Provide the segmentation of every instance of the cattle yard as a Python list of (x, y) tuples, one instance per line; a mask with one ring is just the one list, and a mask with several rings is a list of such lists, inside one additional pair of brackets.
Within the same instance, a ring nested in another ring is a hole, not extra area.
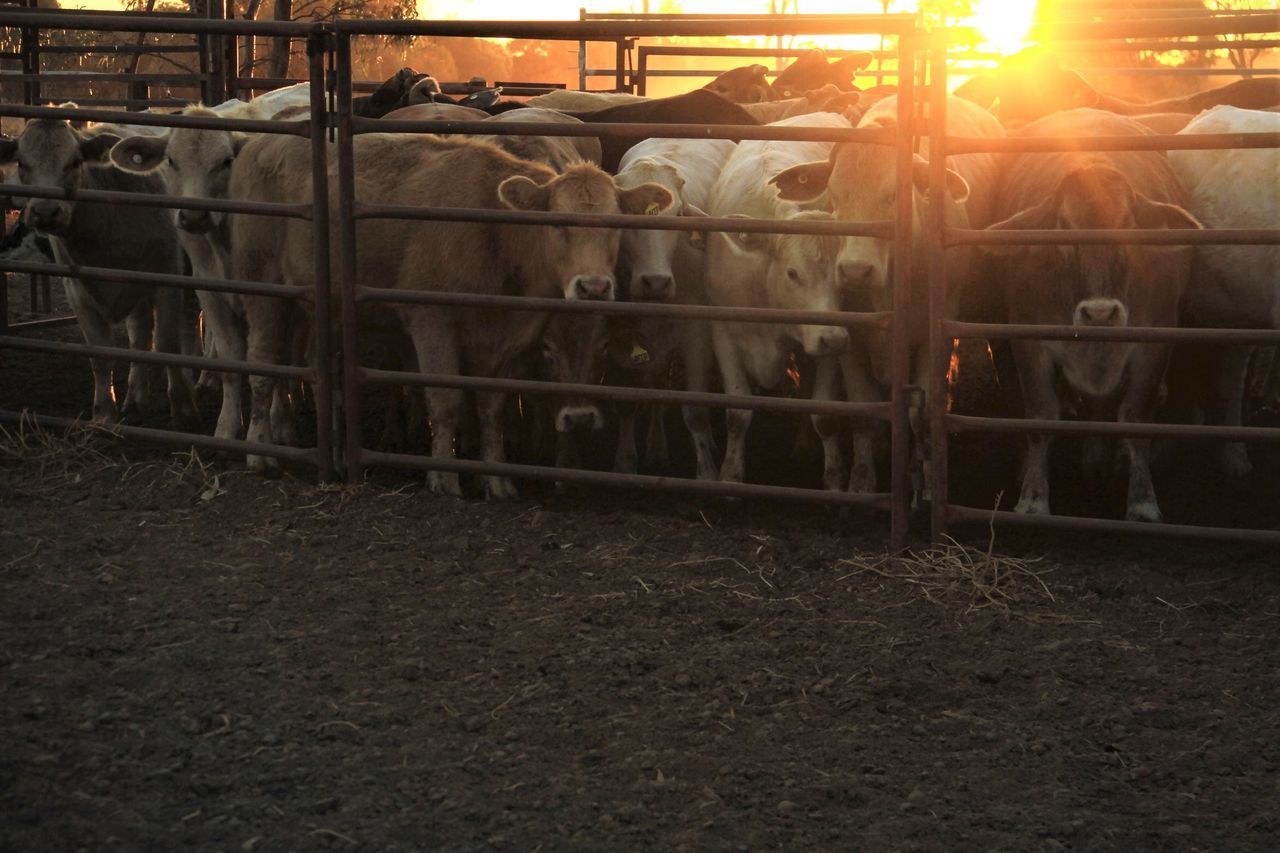
[[(284, 204), (75, 189), (68, 197), (83, 201), (283, 216), (311, 223), (314, 278), (308, 285), (227, 280), (4, 260), (0, 267), (33, 276), (90, 275), (101, 280), (305, 299), (314, 307), (314, 356), (308, 364), (270, 364), (96, 346), (44, 339), (11, 327), (0, 341), (3, 348), (218, 370), (308, 383), (317, 409), (314, 446), (298, 447), (126, 425), (114, 427), (125, 437), (271, 458), (313, 468), (321, 482), (340, 477), (359, 483), (366, 468), (395, 468), (750, 499), (779, 499), (883, 510), (888, 517), (888, 541), (895, 552), (909, 541), (913, 500), (929, 508), (928, 538), (936, 542), (971, 523), (1280, 543), (1276, 529), (1227, 528), (999, 511), (951, 501), (949, 456), (953, 443), (969, 434), (1025, 434), (1203, 441), (1240, 440), (1271, 447), (1280, 437), (1277, 427), (1039, 420), (951, 413), (948, 375), (933, 369), (924, 383), (913, 382), (910, 319), (928, 317), (930, 364), (946, 364), (956, 339), (1235, 343), (1260, 346), (1280, 344), (1280, 331), (1255, 329), (1093, 328), (961, 321), (949, 313), (946, 250), (956, 246), (1056, 245), (1260, 245), (1280, 242), (1277, 229), (1208, 229), (1194, 233), (1153, 229), (994, 232), (945, 224), (946, 154), (1055, 150), (1150, 151), (1272, 147), (1280, 141), (1270, 133), (1080, 139), (963, 138), (947, 135), (948, 32), (919, 30), (914, 16), (598, 17), (572, 22), (395, 21), (345, 20), (309, 25), (192, 18), (17, 11), (0, 13), (0, 22), (33, 35), (48, 27), (131, 33), (163, 31), (190, 37), (202, 56), (201, 74), (181, 82), (199, 86), (205, 101), (290, 80), (254, 81), (232, 75), (239, 37), (287, 36), (307, 44), (309, 103), (305, 116), (289, 121), (211, 118), (147, 112), (127, 114), (130, 125), (293, 135), (311, 140), (313, 198), (336, 198), (333, 204)], [(491, 37), (613, 42), (618, 48), (615, 81), (622, 88), (643, 89), (647, 55), (642, 48), (639, 75), (622, 73), (635, 39), (647, 36), (717, 37), (729, 35), (878, 35), (891, 40), (894, 78), (911, 68), (917, 86), (900, 86), (897, 129), (610, 123), (583, 126), (543, 123), (382, 120), (354, 115), (352, 101), (363, 85), (353, 79), (351, 42), (369, 36)], [(817, 140), (890, 146), (895, 153), (897, 192), (893, 219), (878, 221), (767, 221), (390, 205), (355, 200), (355, 139), (377, 131), (613, 138), (648, 137), (746, 140)], [(800, 234), (880, 237), (907, 246), (917, 217), (924, 218), (927, 236), (928, 304), (911, 304), (912, 255), (894, 259), (891, 310), (851, 312), (561, 299), (392, 289), (359, 280), (356, 222), (379, 219), (499, 223), (752, 234)], [(358, 313), (371, 305), (404, 304), (497, 310), (535, 309), (555, 316), (588, 314), (744, 323), (825, 323), (868, 334), (887, 333), (892, 341), (887, 401), (867, 403), (561, 383), (530, 379), (389, 370), (363, 366), (355, 356), (364, 345)], [(799, 413), (878, 420), (889, 426), (888, 489), (859, 492), (635, 474), (391, 452), (373, 448), (363, 407), (370, 386), (446, 387), (471, 393), (578, 394), (599, 400)], [(1193, 22), (1167, 18), (1083, 24), (1057, 34), (1058, 39), (1089, 41), (1273, 33), (1275, 16), (1254, 13)], [(122, 113), (105, 107), (151, 103), (127, 99), (73, 107), (4, 104), (0, 116), (118, 122)], [(912, 159), (924, 139), (931, 150), (927, 209), (912, 190)], [(17, 400), (7, 402), (0, 419), (66, 426), (66, 420), (31, 411)], [(0, 189), (17, 197), (62, 199), (62, 190), (6, 185)], [(40, 100), (40, 74), (20, 74), (27, 102)], [(23, 68), (38, 66), (39, 38), (26, 36)], [(910, 424), (914, 406), (924, 406), (927, 426)], [(325, 169), (330, 145), (336, 149), (336, 172)]]

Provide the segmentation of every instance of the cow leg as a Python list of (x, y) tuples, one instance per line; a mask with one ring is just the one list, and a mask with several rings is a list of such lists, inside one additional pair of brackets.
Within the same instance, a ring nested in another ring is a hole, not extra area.
[[(1131, 359), (1129, 381), (1117, 412), (1118, 422), (1149, 422), (1154, 410), (1159, 389), (1169, 358), (1169, 346), (1138, 345)], [(1150, 472), (1150, 439), (1124, 438), (1121, 443), (1129, 462), (1129, 478), (1126, 516), (1129, 521), (1158, 522), (1162, 520)]]
[[(726, 449), (720, 472), (721, 482), (743, 483), (745, 464), (745, 445), (746, 435), (752, 421), (753, 411), (748, 409), (727, 409), (726, 414)], [(713, 325), (713, 345), (721, 373), (724, 390), (727, 395), (748, 395), (752, 392), (750, 383), (727, 332), (718, 323)]]
[[(64, 279), (64, 288), (69, 302), (75, 313), (78, 325), (87, 344), (97, 346), (112, 346), (112, 339), (110, 326), (97, 310), (91, 299), (84, 292), (80, 283), (70, 279)], [(90, 363), (94, 381), (93, 419), (115, 424), (119, 418), (112, 381), (112, 363), (109, 359), (91, 358)]]
[(635, 432), (635, 426), (638, 403), (622, 401), (618, 403), (619, 421), (619, 436), (615, 456), (614, 471), (618, 473), (635, 474), (638, 470), (638, 455)]
[[(287, 317), (291, 306), (285, 300), (268, 297), (245, 297), (245, 304), (248, 329), (247, 344), (247, 360), (272, 364), (285, 363)], [(273, 424), (270, 412), (278, 382), (275, 378), (255, 374), (250, 376), (250, 420), (246, 438), (250, 442), (274, 444)], [(247, 467), (269, 478), (279, 478), (281, 471), (278, 459), (251, 454), (247, 458)]]
[(296, 387), (291, 380), (281, 379), (276, 381), (272, 397), (269, 415), (272, 425), (272, 431), (277, 443), (288, 446), (298, 446), (299, 442), (296, 429), (296, 413), (292, 393)]
[[(211, 357), (240, 361), (245, 359), (246, 341), (240, 330), (232, 307), (222, 294), (205, 291), (196, 291), (204, 314), (206, 353)], [(222, 404), (215, 432), (216, 437), (234, 439), (238, 436), (243, 425), (242, 405), (243, 379), (241, 375), (233, 373), (216, 374), (212, 371), (205, 371), (201, 378), (218, 376), (222, 389)]]
[[(686, 323), (683, 346), (687, 391), (707, 392), (710, 388), (713, 365), (707, 323)], [(697, 476), (699, 480), (713, 481), (717, 479), (715, 459), (715, 444), (711, 429), (709, 411), (705, 406), (682, 406), (682, 418), (692, 438), (695, 453)]]
[[(505, 462), (504, 427), (505, 406), (507, 397), (506, 393), (477, 392), (476, 397), (476, 404), (481, 436), (481, 457), (484, 462), (499, 463)], [(505, 476), (487, 475), (482, 477), (487, 499), (492, 500), (506, 500), (518, 498), (518, 492), (513, 482)]]
[[(158, 288), (155, 292), (155, 334), (156, 348), (159, 352), (180, 354), (182, 350), (183, 325), (185, 321), (184, 292), (176, 288)], [(186, 370), (169, 364), (165, 369), (167, 381), (167, 394), (172, 425), (179, 430), (197, 430), (200, 421), (195, 402), (194, 390)]]
[[(1044, 347), (1034, 343), (1014, 342), (1014, 351), (1021, 393), (1027, 418), (1057, 420), (1061, 415), (1061, 405), (1054, 387), (1053, 366)], [(1032, 514), (1049, 514), (1048, 456), (1053, 436), (1029, 434), (1027, 438), (1027, 450), (1023, 465), (1020, 499), (1015, 508), (1016, 512)]]
[[(878, 424), (873, 420), (865, 418), (854, 418), (852, 424), (852, 443), (853, 459), (848, 485), (848, 492), (863, 494), (874, 493), (877, 489), (877, 477), (875, 453), (875, 438)], [(849, 402), (878, 402), (882, 396), (880, 390), (875, 382), (867, 350), (867, 338), (855, 334), (847, 351), (839, 360), (845, 386), (846, 398)]]
[[(1230, 426), (1239, 426), (1243, 424), (1244, 400), (1251, 349), (1247, 346), (1222, 347), (1220, 363), (1215, 377), (1213, 390), (1214, 402), (1209, 413), (1212, 422)], [(1220, 447), (1219, 460), (1223, 471), (1230, 481), (1241, 484), (1252, 474), (1252, 466), (1244, 442), (1227, 442)]]
[(669, 448), (665, 422), (666, 407), (658, 402), (650, 405), (648, 429), (646, 439), (646, 470), (665, 474), (670, 468)]
[[(413, 340), (419, 370), (424, 373), (460, 374), (458, 344), (453, 329), (438, 313), (420, 309), (412, 315), (406, 325)], [(423, 391), (431, 427), (431, 456), (440, 459), (454, 459), (458, 427), (464, 403), (464, 392), (453, 389), (427, 387)], [(427, 477), (428, 486), (433, 494), (461, 497), (462, 493), (457, 472), (429, 471)]]
[[(840, 435), (841, 419), (836, 415), (811, 415), (812, 424), (822, 442), (824, 462), (823, 478), (824, 488), (830, 491), (841, 491), (844, 487), (845, 463), (840, 446)], [(836, 400), (840, 366), (838, 359), (830, 357), (816, 359), (812, 400)]]
[[(142, 419), (150, 405), (150, 371), (147, 364), (133, 362), (129, 364), (127, 388), (121, 414), (125, 421), (136, 421)], [(152, 343), (153, 310), (151, 299), (140, 300), (126, 318), (125, 324), (130, 349), (137, 351), (150, 351)]]

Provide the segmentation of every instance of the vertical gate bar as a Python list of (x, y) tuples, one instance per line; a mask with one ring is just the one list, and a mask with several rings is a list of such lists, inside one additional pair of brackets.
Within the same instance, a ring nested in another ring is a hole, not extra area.
[(325, 56), (329, 41), (328, 33), (314, 32), (307, 39), (311, 129), (312, 203), (312, 220), (314, 302), (316, 433), (316, 448), (318, 477), (321, 482), (333, 480), (333, 426), (335, 415), (333, 404), (333, 376), (330, 271), (330, 233), (327, 142), (326, 137), (327, 118)]
[(338, 213), (339, 219), (338, 236), (341, 271), (341, 284), (343, 393), (347, 482), (358, 483), (362, 478), (362, 451), (360, 388), (358, 373), (358, 333), (356, 307), (358, 282), (356, 278), (356, 241), (354, 213), (354, 143), (352, 123), (352, 71), (350, 34), (338, 33), (336, 45), (337, 75), (336, 83), (337, 111)]
[(621, 92), (629, 90), (625, 75), (626, 61), (626, 47), (624, 38), (618, 38), (615, 43), (615, 82), (614, 87), (616, 92)]
[[(578, 45), (579, 49), (578, 58), (579, 90), (586, 90), (587, 86), (587, 63), (588, 43), (584, 40), (579, 40)], [(579, 21), (585, 21), (587, 17), (587, 13), (585, 7), (580, 7), (579, 12)]]
[(647, 81), (648, 61), (649, 55), (642, 45), (638, 51), (636, 86), (636, 94), (642, 96), (646, 96), (647, 92)]
[[(225, 99), (230, 100), (239, 98), (239, 90), (237, 82), (239, 71), (238, 42), (239, 35), (233, 34), (227, 34), (224, 38), (224, 57)], [(234, 15), (234, 8), (231, 13)]]
[(914, 57), (915, 43), (913, 34), (900, 30), (898, 44), (898, 131), (896, 141), (896, 165), (897, 207), (895, 221), (893, 256), (894, 261), (891, 382), (891, 550), (896, 553), (905, 549), (909, 530), (909, 504), (910, 500), (909, 461), (910, 439), (907, 386), (910, 380), (909, 324), (913, 217), (913, 178), (915, 90)]
[(946, 420), (948, 389), (947, 376), (953, 344), (952, 339), (942, 334), (942, 324), (948, 317), (948, 288), (962, 283), (948, 283), (944, 237), (945, 218), (947, 115), (947, 33), (945, 21), (929, 45), (930, 68), (928, 129), (929, 133), (928, 274), (928, 336), (925, 350), (920, 355), (929, 359), (929, 376), (926, 401), (928, 409), (930, 514), (931, 541), (940, 542), (947, 532), (947, 507), (949, 502), (948, 443)]

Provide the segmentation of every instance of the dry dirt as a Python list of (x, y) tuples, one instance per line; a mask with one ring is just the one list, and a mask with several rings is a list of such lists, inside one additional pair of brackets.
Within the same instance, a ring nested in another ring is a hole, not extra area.
[[(1075, 536), (1000, 535), (989, 555), (984, 531), (974, 531), (968, 546), (887, 561), (880, 517), (808, 508), (603, 492), (560, 495), (536, 487), (511, 505), (432, 498), (413, 476), (384, 472), (362, 487), (318, 487), (297, 471), (272, 484), (243, 473), (239, 462), (120, 444), (96, 434), (9, 433), (0, 444), (0, 850), (835, 849), (1274, 849), (1280, 830), (1280, 558), (1265, 549)], [(1276, 525), (1275, 457), (1260, 457), (1264, 485), (1243, 496), (1214, 486), (1194, 457), (1178, 457), (1158, 483), (1171, 516)], [(72, 414), (88, 406), (87, 368), (73, 359), (0, 352), (0, 405)], [(1007, 484), (1008, 450), (976, 441), (955, 457), (960, 488), (984, 503)], [(1062, 499), (1082, 503), (1090, 491), (1077, 482)], [(1088, 508), (1108, 514), (1109, 492)], [(790, 439), (788, 424), (761, 433)]]

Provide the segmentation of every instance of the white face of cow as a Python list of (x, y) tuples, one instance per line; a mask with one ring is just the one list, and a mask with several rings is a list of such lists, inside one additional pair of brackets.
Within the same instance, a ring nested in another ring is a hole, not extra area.
[[(690, 232), (637, 229), (628, 229), (623, 232), (620, 249), (621, 267), (629, 272), (628, 298), (634, 301), (664, 301), (676, 297), (678, 284), (674, 277), (673, 260), (681, 246), (696, 246), (701, 241)], [(706, 216), (703, 212), (682, 202), (681, 197), (684, 181), (671, 165), (639, 162), (619, 174), (616, 180), (621, 187), (633, 187), (645, 182), (665, 186), (678, 201), (664, 211), (658, 211), (655, 205), (647, 211), (666, 216)]]
[[(74, 190), (82, 186), (86, 169), (102, 166), (108, 152), (119, 138), (113, 135), (86, 136), (63, 121), (40, 119), (29, 121), (21, 134), (13, 139), (6, 137), (0, 139), (0, 165), (17, 162), (17, 180), (19, 184)], [(28, 223), (37, 233), (59, 236), (70, 227), (76, 203), (69, 199), (44, 199), (30, 198), (23, 209)]]
[[(609, 175), (592, 164), (575, 164), (542, 185), (524, 175), (507, 178), (499, 187), (499, 198), (511, 209), (544, 211), (557, 213), (640, 214), (661, 212), (671, 205), (674, 196), (663, 186), (645, 183), (631, 189), (620, 189)], [(538, 246), (543, 268), (567, 299), (613, 300), (618, 295), (614, 273), (619, 251), (620, 235), (617, 230), (571, 226), (548, 226), (542, 228)]]
[[(768, 307), (810, 311), (838, 311), (842, 308), (841, 289), (837, 279), (835, 263), (839, 245), (839, 237), (809, 235), (723, 234), (718, 238), (724, 241), (736, 266), (741, 266), (749, 275), (765, 266), (764, 285)], [(797, 324), (794, 328), (794, 335), (809, 356), (831, 356), (845, 352), (849, 343), (849, 333), (844, 327)], [(788, 221), (830, 221), (831, 215), (824, 212), (805, 211), (790, 216)]]
[[(159, 173), (164, 180), (168, 194), (189, 198), (227, 198), (232, 162), (247, 137), (226, 131), (175, 128), (165, 137), (149, 137), (137, 136), (121, 141), (111, 152), (112, 163), (123, 171), (148, 174)], [(189, 233), (202, 234), (220, 225), (226, 213), (182, 209), (174, 211), (176, 227)], [(210, 110), (189, 109), (183, 114), (216, 116)]]

